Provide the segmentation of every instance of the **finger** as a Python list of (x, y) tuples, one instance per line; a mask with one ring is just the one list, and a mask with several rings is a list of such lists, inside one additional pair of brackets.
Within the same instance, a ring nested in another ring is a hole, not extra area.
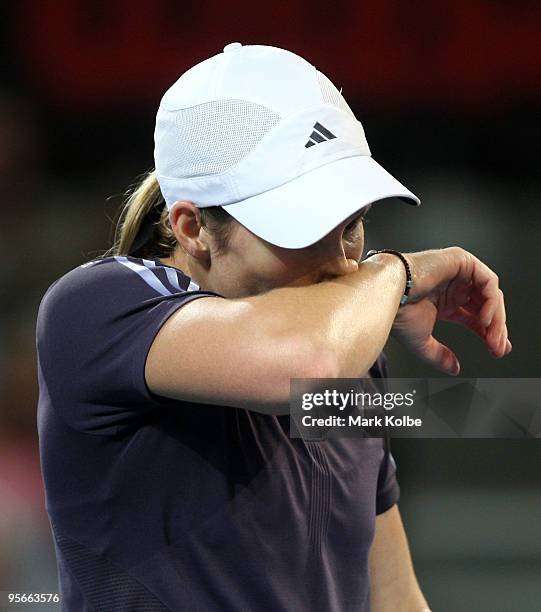
[(507, 344), (508, 338), (508, 331), (505, 322), (503, 324), (503, 328), (500, 339), (500, 343), (498, 349), (498, 355), (499, 357), (503, 357), (506, 353)]
[[(456, 290), (452, 293), (453, 300), (457, 306), (461, 306), (470, 302), (472, 293), (472, 283), (470, 282), (468, 283), (463, 283), (457, 286)], [(450, 288), (453, 284), (451, 283)]]
[[(482, 324), (488, 328), (500, 304), (501, 296), (500, 298), (499, 281), (497, 275), (485, 264), (477, 258), (473, 256), (472, 282), (477, 291), (472, 292), (474, 301), (477, 297), (478, 304), (481, 306), (480, 315)], [(478, 291), (478, 296), (475, 295)]]
[(461, 306), (468, 304), (471, 300), (472, 288), (472, 282), (465, 282), (461, 279), (454, 279), (448, 286), (445, 292), (445, 299), (439, 302), (435, 302), (438, 304), (438, 318), (444, 320)]
[(501, 334), (497, 350), (494, 352), (493, 357), (500, 358), (504, 356), (509, 353), (512, 347), (509, 347), (510, 344), (508, 338), (508, 333), (507, 328), (504, 324), (504, 329)]
[(490, 299), (491, 307), (493, 311), (490, 322), (487, 325), (483, 317), (483, 308), (486, 314), (487, 304), (486, 299), (477, 291), (472, 292), (469, 301), (464, 305), (467, 310), (479, 316), (481, 323), (487, 327), (489, 326), (497, 312), (499, 312), (500, 321), (506, 322), (506, 315), (503, 291), (498, 286)]
[(499, 289), (495, 283), (491, 281), (491, 287), (483, 292), (485, 300), (480, 309), (480, 319), (482, 324), (487, 327), (491, 324), (498, 309), (500, 302), (500, 297), (498, 293)]
[[(487, 288), (474, 286), (473, 283), (468, 287), (469, 294), (466, 300), (461, 294), (460, 299), (454, 300), (454, 306), (464, 306), (474, 315), (478, 318), (480, 323), (483, 327), (487, 327), (491, 322), (498, 305), (498, 290)], [(452, 312), (456, 309), (451, 308)]]
[(499, 288), (498, 290), (498, 304), (491, 323), (487, 330), (487, 343), (494, 357), (502, 357), (505, 353), (506, 343), (508, 334), (505, 322), (506, 320), (506, 316), (504, 304), (503, 293)]
[(447, 347), (441, 343), (432, 336), (430, 336), (422, 347), (418, 351), (418, 355), (434, 367), (450, 375), (457, 376), (460, 371), (460, 364), (455, 354)]
[(444, 320), (461, 325), (467, 328), (476, 334), (480, 338), (485, 342), (486, 329), (480, 322), (478, 313), (474, 313), (469, 310), (467, 306), (464, 306), (459, 308), (451, 315)]
[(503, 323), (503, 328), (501, 344), (500, 350), (501, 356), (508, 354), (512, 347), (508, 348), (508, 344), (510, 345), (508, 338), (508, 329), (506, 323), (507, 319), (505, 305), (505, 298), (503, 292), (500, 288), (501, 296), (501, 315)]
[(455, 311), (452, 315), (446, 318), (447, 321), (463, 325), (475, 333), (487, 346), (493, 356), (499, 358), (509, 353), (512, 349), (512, 345), (508, 338), (508, 334), (506, 325), (501, 323), (500, 316), (506, 316), (503, 314), (497, 314), (489, 328), (485, 328), (481, 323), (478, 314), (472, 312), (466, 307), (461, 307)]
[(466, 301), (469, 297), (472, 291), (473, 286), (473, 280), (470, 278), (465, 278), (461, 276), (457, 276), (457, 277), (450, 281), (447, 286), (446, 293), (454, 299), (452, 300)]
[(481, 308), (485, 302), (485, 300), (477, 290), (472, 290), (470, 297), (469, 305), (471, 308), (476, 307), (479, 312)]

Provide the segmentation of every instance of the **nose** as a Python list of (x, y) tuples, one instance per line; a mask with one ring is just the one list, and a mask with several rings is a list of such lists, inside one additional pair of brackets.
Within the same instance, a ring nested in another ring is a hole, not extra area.
[(325, 262), (319, 269), (317, 282), (350, 273), (358, 269), (358, 264), (355, 260), (346, 258), (344, 254), (333, 258)]
[(317, 244), (318, 252), (318, 260), (322, 262), (317, 269), (317, 282), (353, 272), (358, 268), (358, 263), (354, 260), (347, 257), (341, 238), (342, 228), (338, 227), (332, 232)]

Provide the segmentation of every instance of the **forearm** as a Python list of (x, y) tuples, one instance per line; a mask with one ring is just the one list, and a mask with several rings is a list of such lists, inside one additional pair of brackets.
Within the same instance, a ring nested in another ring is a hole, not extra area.
[(370, 554), (371, 594), (371, 612), (430, 612), (427, 602), (419, 586), (415, 573), (404, 528), (397, 504), (384, 513), (376, 516), (376, 531)]
[(377, 562), (373, 562), (371, 569), (373, 586), (371, 600), (371, 612), (394, 612), (398, 610), (402, 612), (429, 612), (429, 607), (416, 578), (405, 536), (401, 531), (395, 535), (395, 542), (393, 542), (393, 550), (386, 550), (380, 553), (380, 558)]
[(358, 271), (326, 281), (304, 287), (288, 287), (277, 289), (263, 295), (252, 298), (255, 309), (262, 322), (269, 326), (267, 333), (272, 337), (297, 338), (317, 348), (316, 352), (332, 356), (333, 371), (328, 374), (337, 377), (357, 377), (364, 374), (374, 362), (386, 343), (404, 290), (406, 277), (404, 266), (397, 257), (391, 254), (375, 255), (359, 265)]
[(430, 612), (430, 608), (418, 585), (413, 585), (406, 591), (391, 587), (384, 593), (380, 592), (371, 598), (371, 612), (395, 612), (399, 610), (401, 612)]

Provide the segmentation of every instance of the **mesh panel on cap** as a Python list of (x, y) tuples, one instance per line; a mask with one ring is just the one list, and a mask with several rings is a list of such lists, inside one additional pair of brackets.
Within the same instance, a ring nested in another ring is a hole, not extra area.
[(167, 111), (161, 110), (164, 123), (170, 123), (165, 128), (167, 136), (163, 139), (169, 141), (161, 151), (166, 154), (160, 173), (181, 178), (189, 178), (204, 175), (218, 174), (227, 170), (235, 165), (248, 154), (258, 143), (280, 120), (280, 116), (262, 105), (241, 100), (230, 99), (209, 102), (176, 111)]
[(319, 84), (324, 101), (335, 106), (344, 111), (354, 118), (355, 118), (354, 114), (349, 106), (341, 94), (331, 81), (322, 73), (316, 70)]

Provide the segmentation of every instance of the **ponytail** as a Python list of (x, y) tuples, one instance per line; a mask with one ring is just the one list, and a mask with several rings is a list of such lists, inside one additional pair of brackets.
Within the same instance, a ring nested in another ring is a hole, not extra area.
[[(154, 169), (143, 176), (140, 182), (127, 191), (125, 201), (121, 209), (116, 226), (113, 246), (104, 256), (130, 256), (146, 258), (167, 258), (173, 255), (178, 243), (169, 221), (169, 212), (162, 195)], [(200, 209), (202, 225), (215, 237), (216, 246), (219, 251), (225, 250), (233, 219), (221, 206), (213, 206)]]
[(113, 255), (131, 255), (141, 257), (169, 257), (173, 252), (177, 243), (169, 222), (168, 213), (154, 170), (145, 174), (139, 184), (128, 190), (126, 199), (121, 210), (116, 227), (113, 247), (108, 254)]

